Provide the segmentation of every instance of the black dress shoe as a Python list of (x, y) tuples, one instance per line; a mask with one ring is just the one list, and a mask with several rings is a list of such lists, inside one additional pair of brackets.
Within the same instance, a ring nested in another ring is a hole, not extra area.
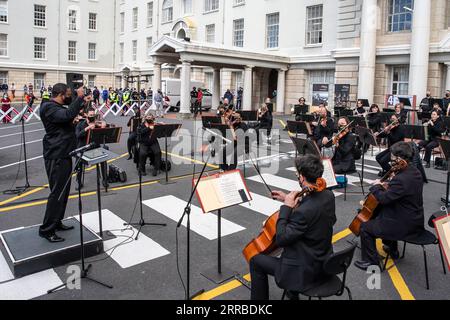
[(130, 156), (126, 159), (128, 160), (132, 160), (133, 158), (133, 156), (132, 155), (128, 155)]
[(58, 231), (64, 231), (73, 230), (74, 228), (74, 226), (68, 226), (62, 223), (55, 229)]
[(65, 241), (65, 239), (60, 237), (54, 233), (46, 234), (39, 232), (39, 236), (48, 240), (48, 241), (52, 243), (56, 243)]
[(384, 251), (388, 254), (389, 254), (391, 258), (395, 260), (399, 259), (400, 255), (398, 250), (396, 250), (392, 251), (388, 246), (383, 246), (383, 251)]
[(374, 266), (380, 267), (378, 263), (378, 265), (367, 261), (355, 261), (354, 264), (354, 266), (366, 272), (369, 267)]

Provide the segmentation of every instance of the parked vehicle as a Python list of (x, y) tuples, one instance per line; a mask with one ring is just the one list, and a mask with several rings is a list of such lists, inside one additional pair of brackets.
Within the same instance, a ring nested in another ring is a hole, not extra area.
[[(170, 111), (179, 112), (180, 110), (181, 83), (181, 79), (162, 79), (162, 90), (166, 96), (165, 100), (169, 103), (170, 107)], [(203, 89), (204, 83), (196, 81), (191, 81), (189, 91), (191, 91), (193, 87), (202, 88), (203, 93), (202, 108), (203, 111), (209, 111), (212, 107), (212, 95), (210, 91), (206, 89)]]

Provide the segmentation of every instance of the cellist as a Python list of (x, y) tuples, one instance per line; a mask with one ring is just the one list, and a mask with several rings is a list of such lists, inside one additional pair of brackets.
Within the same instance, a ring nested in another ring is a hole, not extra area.
[[(298, 198), (299, 192), (294, 191), (288, 194), (278, 191), (273, 191), (271, 196), (284, 203), (281, 207), (276, 226), (276, 246), (284, 249), (280, 258), (262, 254), (255, 255), (250, 261), (251, 285), (251, 300), (265, 300), (269, 299), (268, 275), (274, 275), (278, 286), (288, 291), (288, 296), (293, 297), (293, 293), (304, 291), (325, 278), (321, 266), (333, 251), (332, 242), (333, 226), (336, 222), (335, 209), (335, 198), (332, 192), (326, 189), (320, 192), (313, 192), (302, 199)], [(323, 163), (317, 156), (307, 155), (296, 159), (297, 178), (302, 188), (314, 187), (318, 185), (324, 171)]]
[(379, 258), (376, 246), (376, 239), (379, 238), (383, 239), (383, 250), (391, 255), (392, 259), (399, 259), (399, 254), (397, 244), (397, 240), (402, 240), (409, 236), (413, 236), (417, 233), (423, 231), (424, 227), (423, 188), (423, 177), (419, 170), (411, 163), (413, 159), (413, 150), (410, 144), (403, 142), (398, 142), (391, 147), (391, 161), (394, 163), (401, 161), (407, 161), (406, 168), (396, 174), (388, 183), (382, 184), (379, 180), (375, 181), (370, 190), (373, 195), (377, 200), (379, 204), (377, 208), (377, 216), (373, 219), (361, 224), (360, 234), (361, 238), (361, 260), (354, 263), (356, 267), (365, 271), (372, 265), (379, 266)]

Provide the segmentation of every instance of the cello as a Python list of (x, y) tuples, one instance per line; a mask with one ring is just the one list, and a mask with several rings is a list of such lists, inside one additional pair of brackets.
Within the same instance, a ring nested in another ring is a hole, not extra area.
[[(357, 216), (353, 220), (349, 227), (354, 235), (359, 236), (360, 232), (361, 224), (366, 222), (372, 219), (377, 208), (379, 204), (378, 200), (375, 197), (372, 193), (369, 193), (364, 202), (361, 209), (359, 210)], [(399, 159), (396, 163), (391, 169), (380, 181), (382, 183), (392, 179), (394, 176), (406, 168), (408, 164), (405, 160)]]
[[(261, 233), (249, 243), (245, 247), (242, 252), (247, 262), (249, 262), (255, 256), (259, 254), (264, 254), (268, 255), (275, 252), (278, 248), (275, 242), (276, 240), (276, 229), (277, 223), (279, 216), (280, 211), (277, 211), (266, 220), (263, 226)], [(310, 185), (306, 187), (297, 195), (297, 199), (308, 195), (314, 192), (321, 192), (326, 189), (326, 181), (322, 178), (318, 178), (315, 185)]]

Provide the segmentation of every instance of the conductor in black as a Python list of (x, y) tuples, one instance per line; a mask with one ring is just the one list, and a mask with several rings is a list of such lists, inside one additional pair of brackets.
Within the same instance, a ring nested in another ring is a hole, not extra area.
[[(70, 180), (65, 190), (64, 187), (66, 183), (70, 178), (72, 171), (72, 160), (69, 153), (75, 149), (77, 142), (75, 132), (74, 120), (87, 102), (92, 100), (92, 96), (85, 96), (84, 89), (80, 87), (77, 91), (76, 98), (72, 98), (72, 93), (70, 88), (65, 84), (59, 83), (53, 86), (51, 100), (42, 104), (40, 110), (40, 116), (44, 126), (46, 133), (43, 140), (43, 155), (45, 163), (45, 167), (49, 181), (50, 193), (43, 222), (39, 229), (39, 235), (51, 242), (61, 242), (65, 240), (57, 235), (55, 231), (66, 231), (74, 228), (62, 224), (70, 191)], [(63, 193), (59, 201), (58, 199), (63, 191)]]

